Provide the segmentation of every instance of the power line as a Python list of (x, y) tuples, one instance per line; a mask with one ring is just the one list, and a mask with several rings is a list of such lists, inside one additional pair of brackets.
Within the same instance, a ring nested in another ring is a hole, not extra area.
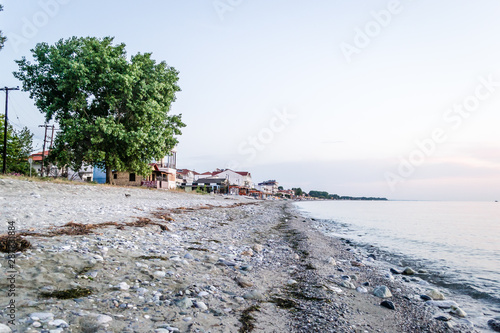
[(3, 158), (3, 166), (2, 171), (4, 175), (6, 172), (6, 165), (7, 145), (7, 139), (8, 119), (8, 92), (11, 90), (19, 90), (19, 87), (13, 88), (3, 87), (5, 88), (0, 88), (0, 90), (4, 90), (6, 92), (5, 111), (5, 120), (4, 137)]

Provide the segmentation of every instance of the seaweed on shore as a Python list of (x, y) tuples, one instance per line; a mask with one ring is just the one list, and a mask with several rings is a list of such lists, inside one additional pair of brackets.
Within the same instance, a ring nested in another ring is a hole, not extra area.
[(245, 333), (253, 331), (255, 327), (255, 323), (256, 319), (252, 316), (252, 312), (259, 311), (260, 311), (260, 307), (257, 305), (253, 305), (244, 310), (243, 311), (239, 320), (240, 321), (242, 325), (239, 330), (239, 333)]
[(47, 298), (68, 299), (72, 299), (84, 297), (88, 296), (92, 294), (92, 292), (90, 289), (86, 288), (76, 287), (78, 288), (73, 288), (64, 290), (60, 290), (49, 292), (41, 292), (40, 295), (43, 298)]
[(0, 236), (0, 252), (7, 253), (12, 253), (21, 251), (25, 251), (27, 249), (31, 247), (31, 243), (27, 240), (22, 237), (19, 234), (14, 236), (8, 235), (4, 235)]

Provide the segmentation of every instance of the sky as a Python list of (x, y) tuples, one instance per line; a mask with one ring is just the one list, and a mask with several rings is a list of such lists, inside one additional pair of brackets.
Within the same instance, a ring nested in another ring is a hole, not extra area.
[[(14, 61), (31, 55), (30, 49), (40, 42), (52, 43), (73, 36), (115, 37), (115, 43), (125, 43), (128, 56), (151, 51), (155, 60), (165, 61), (180, 72), (180, 91), (170, 111), (181, 115), (187, 125), (178, 139), (177, 166), (202, 172), (222, 168), (251, 172), (254, 183), (274, 178), (285, 188), (300, 187), (305, 191), (320, 190), (341, 195), (386, 197), (397, 200), (500, 200), (500, 43), (499, 2), (494, 0), (462, 1), (360, 0), (356, 1), (238, 0), (144, 1), (3, 0), (4, 11), (0, 13), (0, 29), (9, 38), (0, 54), (0, 86), (14, 87), (22, 84), (11, 74), (18, 69)], [(26, 91), (9, 92), (9, 118), (15, 128), (27, 127), (35, 134), (35, 149), (41, 151), (44, 119)], [(5, 102), (5, 93), (0, 92), (0, 113)]]

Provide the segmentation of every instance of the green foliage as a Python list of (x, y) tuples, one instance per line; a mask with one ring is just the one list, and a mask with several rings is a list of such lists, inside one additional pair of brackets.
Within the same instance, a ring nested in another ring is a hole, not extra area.
[(23, 90), (28, 91), (41, 112), (45, 114), (47, 121), (54, 118), (58, 123), (60, 129), (51, 152), (50, 159), (60, 165), (69, 165), (76, 171), (85, 163), (98, 166), (106, 170), (108, 184), (111, 180), (111, 170), (134, 172), (147, 177), (151, 170), (148, 164), (154, 159), (159, 159), (168, 154), (178, 142), (174, 135), (181, 135), (180, 128), (184, 127), (180, 115), (169, 115), (170, 106), (175, 99), (175, 93), (181, 89), (177, 86), (178, 72), (164, 62), (157, 63), (151, 57), (151, 53), (138, 54), (127, 60), (124, 44), (113, 45), (113, 38), (109, 37), (101, 39), (91, 37), (81, 38), (73, 37), (66, 40), (60, 40), (51, 46), (46, 43), (39, 43), (32, 51), (34, 60), (33, 64), (24, 57), (17, 61), (20, 70), (13, 75), (23, 82)]
[(283, 186), (278, 186), (278, 190), (284, 190)]
[[(2, 49), (6, 40), (7, 40), (5, 36), (4, 37), (1, 30), (0, 32), (0, 50)], [(0, 11), (3, 11), (3, 7), (0, 3)]]
[(314, 197), (328, 199), (329, 197), (329, 193), (325, 191), (310, 191), (309, 194), (309, 196)]
[[(7, 147), (6, 170), (7, 173), (20, 173), (25, 175), (29, 175), (30, 166), (28, 162), (28, 158), (32, 150), (33, 134), (25, 127), (18, 131), (14, 130), (12, 126), (8, 123), (7, 132)], [(3, 158), (4, 140), (5, 116), (0, 114), (0, 154)], [(3, 165), (3, 159), (0, 157), (0, 165)]]
[(300, 196), (304, 193), (303, 192), (301, 188), (292, 188), (292, 189), (295, 193), (296, 196)]

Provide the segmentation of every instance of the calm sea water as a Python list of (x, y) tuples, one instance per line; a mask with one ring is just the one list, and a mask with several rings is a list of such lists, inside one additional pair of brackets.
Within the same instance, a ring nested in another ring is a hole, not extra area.
[(407, 201), (314, 201), (296, 203), (300, 210), (310, 217), (325, 220), (330, 227), (330, 232), (337, 236), (347, 238), (361, 245), (373, 245), (379, 250), (384, 260), (427, 270), (431, 273), (425, 278), (443, 288), (447, 288), (458, 294), (467, 295), (482, 305), (478, 311), (498, 317), (500, 310), (500, 203), (490, 202), (429, 202)]

